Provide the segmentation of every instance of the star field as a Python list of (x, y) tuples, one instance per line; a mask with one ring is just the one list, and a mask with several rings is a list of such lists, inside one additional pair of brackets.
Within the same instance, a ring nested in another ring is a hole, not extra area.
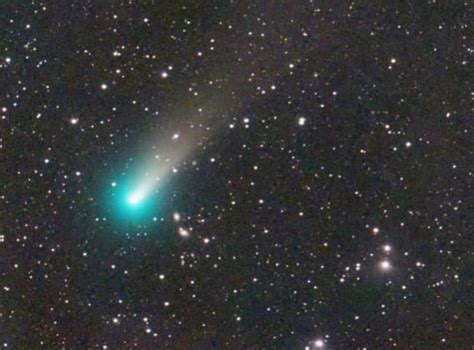
[(474, 149), (472, 101), (472, 4), (464, 1), (377, 2), (356, 1), (81, 1), (2, 1), (0, 9), (0, 349), (471, 349), (474, 345), (473, 242)]

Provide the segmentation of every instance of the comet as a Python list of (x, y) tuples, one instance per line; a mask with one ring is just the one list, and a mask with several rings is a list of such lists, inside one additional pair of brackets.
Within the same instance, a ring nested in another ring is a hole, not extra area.
[(169, 180), (173, 173), (176, 173), (182, 163), (187, 157), (198, 149), (209, 133), (210, 129), (203, 127), (202, 122), (200, 127), (188, 122), (183, 125), (177, 125), (173, 127), (173, 131), (169, 133), (168, 137), (163, 137), (152, 147), (153, 153), (148, 156), (143, 165), (130, 182), (122, 199), (130, 209), (132, 211), (136, 211), (144, 205)]
[[(249, 127), (247, 115), (254, 105), (262, 104), (272, 94), (278, 93), (280, 81), (284, 81), (286, 76), (293, 73), (305, 56), (313, 57), (315, 53), (312, 47), (306, 43), (288, 58), (289, 63), (284, 63), (273, 54), (279, 50), (286, 51), (285, 43), (278, 47), (281, 42), (278, 30), (267, 34), (265, 42), (271, 43), (271, 49), (263, 50), (259, 53), (259, 59), (255, 60), (253, 55), (241, 55), (235, 60), (221, 60), (219, 55), (208, 54), (206, 68), (197, 63), (193, 68), (193, 74), (175, 75), (178, 70), (171, 70), (157, 74), (157, 89), (172, 83), (172, 79), (178, 79), (177, 90), (169, 89), (175, 94), (169, 97), (172, 103), (155, 107), (159, 112), (159, 117), (149, 137), (151, 145), (142, 157), (142, 167), (134, 170), (134, 174), (129, 178), (126, 187), (119, 192), (120, 211), (124, 214), (135, 215), (143, 212), (155, 200), (155, 196), (166, 188), (165, 184), (188, 158), (196, 152), (204, 150), (207, 143), (211, 138), (220, 139), (241, 120)], [(220, 29), (215, 33), (209, 33), (209, 37), (216, 37), (216, 41), (226, 43), (225, 51), (238, 53), (247, 51), (246, 41), (226, 42), (226, 37), (219, 38)], [(299, 126), (306, 124), (306, 119), (300, 117)], [(280, 15), (276, 10), (275, 15)]]

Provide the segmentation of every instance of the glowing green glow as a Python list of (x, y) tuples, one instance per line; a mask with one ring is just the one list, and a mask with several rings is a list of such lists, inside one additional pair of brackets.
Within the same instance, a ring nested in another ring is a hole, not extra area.
[(107, 196), (107, 210), (113, 222), (119, 225), (140, 225), (153, 222), (153, 218), (159, 217), (163, 201), (163, 189), (154, 189), (144, 192), (142, 183), (133, 182), (132, 180), (123, 178), (109, 183), (106, 194)]
[(137, 192), (133, 193), (128, 197), (128, 203), (134, 206), (138, 205), (143, 199), (143, 195), (141, 193)]

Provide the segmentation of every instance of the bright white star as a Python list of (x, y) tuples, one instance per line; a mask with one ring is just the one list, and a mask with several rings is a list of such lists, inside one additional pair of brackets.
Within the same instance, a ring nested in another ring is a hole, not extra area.
[(389, 261), (385, 260), (384, 260), (380, 262), (380, 265), (381, 269), (386, 271), (390, 269), (391, 267), (391, 265)]

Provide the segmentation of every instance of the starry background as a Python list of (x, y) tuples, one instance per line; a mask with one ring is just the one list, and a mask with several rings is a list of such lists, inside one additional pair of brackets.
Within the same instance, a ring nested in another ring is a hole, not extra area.
[[(370, 2), (366, 1), (0, 1), (0, 347), (16, 349), (319, 349), (471, 349), (474, 344), (472, 280), (474, 272), (473, 215), (474, 147), (472, 109), (472, 5), (467, 1)], [(153, 194), (148, 212), (138, 217), (117, 208), (117, 193), (133, 176), (161, 140), (179, 132), (190, 121), (200, 124), (210, 132), (167, 178), (165, 185)]]

